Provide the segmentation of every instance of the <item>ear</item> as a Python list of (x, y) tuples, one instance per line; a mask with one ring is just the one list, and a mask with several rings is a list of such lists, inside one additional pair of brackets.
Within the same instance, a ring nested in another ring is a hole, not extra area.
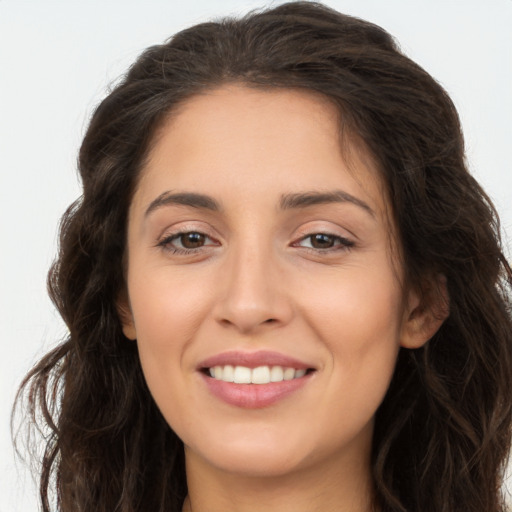
[(439, 274), (423, 285), (421, 291), (417, 290), (411, 290), (408, 295), (401, 332), (400, 345), (405, 348), (414, 349), (421, 347), (432, 338), (449, 315), (449, 298), (446, 279), (444, 275)]
[(134, 320), (132, 312), (129, 303), (127, 292), (123, 291), (117, 301), (116, 306), (118, 314), (122, 327), (123, 334), (130, 340), (134, 340), (137, 338)]

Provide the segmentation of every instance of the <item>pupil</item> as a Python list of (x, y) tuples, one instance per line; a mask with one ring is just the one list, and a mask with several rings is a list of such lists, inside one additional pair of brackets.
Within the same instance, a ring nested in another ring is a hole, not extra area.
[(186, 248), (196, 248), (201, 247), (204, 243), (205, 239), (205, 235), (198, 233), (188, 233), (182, 236), (182, 245)]
[(333, 236), (324, 234), (316, 234), (312, 236), (312, 246), (315, 248), (328, 248), (333, 246), (334, 239)]

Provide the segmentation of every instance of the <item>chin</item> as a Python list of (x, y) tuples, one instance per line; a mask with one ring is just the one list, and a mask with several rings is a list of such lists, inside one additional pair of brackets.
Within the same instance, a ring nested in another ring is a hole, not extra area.
[(186, 448), (187, 457), (198, 458), (202, 458), (206, 464), (219, 470), (225, 473), (229, 473), (238, 476), (256, 478), (272, 477), (274, 478), (288, 475), (300, 469), (304, 464), (304, 460), (302, 460), (294, 454), (279, 452), (269, 449), (264, 450), (260, 449), (252, 449), (247, 446), (244, 450), (240, 448), (236, 449), (229, 448), (220, 450), (220, 453), (190, 454), (190, 450)]
[(274, 432), (270, 429), (258, 432), (253, 429), (247, 428), (242, 435), (235, 435), (231, 432), (208, 439), (204, 437), (199, 444), (190, 444), (185, 441), (185, 450), (187, 459), (212, 467), (224, 472), (250, 477), (276, 477), (285, 475), (295, 471), (304, 465), (313, 449), (294, 435), (286, 437), (282, 432)]

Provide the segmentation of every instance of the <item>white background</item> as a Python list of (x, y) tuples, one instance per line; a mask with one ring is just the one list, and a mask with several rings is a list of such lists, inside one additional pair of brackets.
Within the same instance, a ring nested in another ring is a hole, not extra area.
[[(108, 84), (118, 77), (145, 47), (162, 41), (176, 31), (195, 23), (226, 14), (240, 14), (265, 3), (245, 0), (59, 0), (0, 0), (0, 321), (1, 345), (0, 370), (0, 512), (36, 512), (36, 489), (23, 465), (15, 463), (10, 439), (9, 418), (15, 391), (22, 377), (36, 360), (66, 333), (46, 295), (45, 282), (47, 269), (55, 254), (58, 221), (65, 208), (80, 192), (75, 170), (77, 150), (93, 107), (105, 94)], [(356, 15), (381, 25), (397, 37), (406, 53), (424, 67), (446, 87), (459, 109), (465, 131), (470, 167), (496, 203), (506, 230), (512, 234), (512, 177), (510, 161), (512, 106), (512, 0), (330, 0), (325, 3), (343, 12)]]

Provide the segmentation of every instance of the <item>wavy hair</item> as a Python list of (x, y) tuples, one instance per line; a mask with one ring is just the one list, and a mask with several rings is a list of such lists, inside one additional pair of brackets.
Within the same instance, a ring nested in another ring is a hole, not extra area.
[(409, 286), (417, 286), (429, 300), (428, 276), (444, 275), (450, 300), (450, 315), (432, 339), (422, 349), (401, 349), (390, 388), (376, 415), (372, 461), (377, 509), (386, 512), (500, 512), (505, 510), (501, 488), (510, 442), (512, 414), (512, 343), (511, 300), (512, 272), (501, 248), (498, 216), (486, 194), (466, 169), (460, 123), (454, 106), (442, 86), (401, 52), (393, 39), (383, 28), (312, 2), (292, 2), (267, 10), (196, 25), (145, 51), (94, 112), (78, 156), (84, 194), (64, 213), (60, 230), (60, 251), (48, 277), (50, 295), (69, 330), (69, 336), (30, 371), (19, 390), (18, 405), (28, 399), (28, 421), (43, 431), (45, 446), (40, 475), (40, 494), (43, 511), (49, 512), (54, 503), (61, 512), (179, 512), (187, 492), (182, 443), (163, 419), (145, 384), (135, 344), (124, 337), (115, 304), (125, 288), (123, 268), (128, 208), (157, 129), (187, 98), (229, 82), (262, 88), (297, 88), (322, 94), (339, 109), (341, 128), (358, 137), (377, 163), (390, 198)]

